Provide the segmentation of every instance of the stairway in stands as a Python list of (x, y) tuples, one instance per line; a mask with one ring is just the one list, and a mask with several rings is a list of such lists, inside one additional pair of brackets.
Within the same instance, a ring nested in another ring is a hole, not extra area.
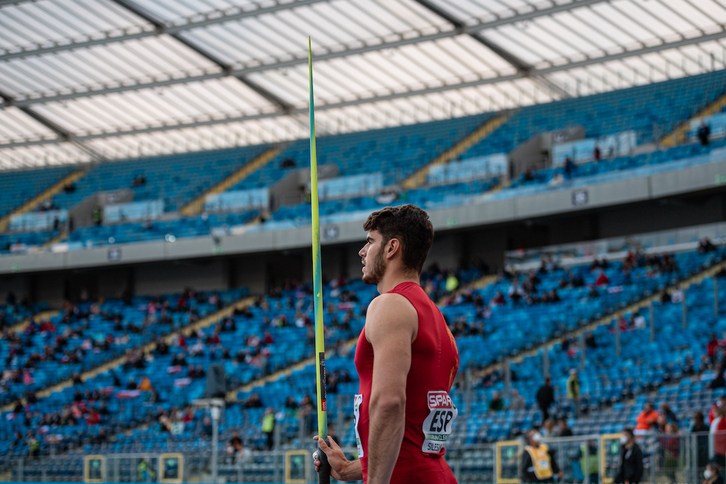
[(24, 331), (29, 324), (31, 320), (38, 322), (48, 320), (58, 315), (59, 311), (55, 310), (49, 310), (47, 311), (43, 311), (8, 328), (7, 329), (8, 331), (13, 333), (20, 332)]
[(39, 207), (42, 202), (51, 198), (62, 191), (64, 187), (77, 181), (85, 175), (85, 170), (77, 170), (67, 175), (48, 188), (26, 201), (17, 208), (0, 218), (0, 232), (4, 232), (8, 229), (9, 223), (12, 217), (29, 212)]
[(721, 111), (724, 106), (726, 106), (726, 92), (712, 103), (700, 111), (692, 118), (679, 125), (675, 130), (664, 137), (661, 141), (661, 145), (668, 147), (673, 147), (686, 141), (686, 138), (691, 128), (691, 123), (693, 119), (710, 116)]
[(180, 210), (181, 215), (189, 216), (201, 213), (203, 209), (206, 199), (210, 195), (221, 193), (233, 186), (267, 163), (281, 152), (283, 147), (275, 147), (267, 150), (220, 182), (215, 185), (207, 191), (203, 193)]
[(411, 189), (419, 187), (426, 183), (427, 176), (431, 167), (442, 164), (454, 159), (479, 142), (493, 132), (508, 120), (512, 113), (502, 113), (489, 119), (473, 132), (468, 135), (459, 141), (453, 146), (435, 158), (408, 178), (402, 182), (402, 188)]

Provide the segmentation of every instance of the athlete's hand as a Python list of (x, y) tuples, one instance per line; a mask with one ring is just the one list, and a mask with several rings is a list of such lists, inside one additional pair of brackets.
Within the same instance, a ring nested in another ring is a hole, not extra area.
[[(347, 481), (345, 477), (347, 473), (346, 471), (351, 463), (345, 456), (341, 449), (338, 445), (332, 438), (328, 437), (330, 445), (326, 444), (325, 440), (321, 439), (315, 435), (314, 440), (318, 442), (320, 448), (327, 456), (331, 469), (331, 474), (336, 480)], [(319, 472), (320, 462), (316, 451), (313, 455), (316, 472)]]

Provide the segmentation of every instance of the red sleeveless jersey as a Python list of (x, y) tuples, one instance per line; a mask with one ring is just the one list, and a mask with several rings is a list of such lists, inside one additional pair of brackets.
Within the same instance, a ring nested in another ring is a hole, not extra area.
[[(418, 484), (439, 483), (456, 483), (455, 479), (443, 456), (445, 443), (453, 428), (453, 422), (459, 412), (448, 395), (460, 364), (456, 343), (440, 311), (418, 284), (411, 282), (398, 284), (390, 293), (402, 294), (414, 307), (418, 315), (418, 332), (411, 349), (411, 364), (406, 383), (405, 429), (400, 451), (390, 483), (414, 482)], [(355, 364), (360, 380), (359, 394), (355, 398), (354, 408), (357, 444), (364, 479), (367, 483), (369, 431), (369, 405), (372, 383), (374, 354), (372, 345), (367, 341), (364, 328), (358, 340), (355, 356)]]

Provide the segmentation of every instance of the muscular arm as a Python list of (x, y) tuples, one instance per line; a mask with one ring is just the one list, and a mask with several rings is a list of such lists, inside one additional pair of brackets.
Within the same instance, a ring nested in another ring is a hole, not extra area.
[(374, 350), (374, 362), (369, 411), (368, 474), (368, 484), (388, 484), (390, 480), (400, 449), (405, 429), (406, 385), (411, 362), (411, 346), (416, 337), (418, 329), (418, 316), (415, 309), (404, 297), (397, 294), (383, 294), (372, 302), (368, 311), (366, 323), (366, 336)]

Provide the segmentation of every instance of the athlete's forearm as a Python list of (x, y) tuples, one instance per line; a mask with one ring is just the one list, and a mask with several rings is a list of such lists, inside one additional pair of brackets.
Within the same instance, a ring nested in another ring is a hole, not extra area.
[(345, 469), (340, 473), (342, 480), (346, 482), (352, 482), (359, 481), (363, 480), (363, 476), (360, 459), (356, 459), (348, 462)]
[(405, 398), (376, 398), (372, 394), (370, 406), (370, 415), (368, 449), (368, 474), (367, 484), (388, 484), (398, 457), (405, 429)]

